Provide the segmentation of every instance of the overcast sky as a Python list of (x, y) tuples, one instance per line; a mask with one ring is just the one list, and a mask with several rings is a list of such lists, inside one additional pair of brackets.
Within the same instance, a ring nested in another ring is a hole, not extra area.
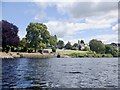
[(36, 2), (36, 0), (31, 1), (33, 2), (2, 2), (2, 19), (6, 20), (18, 26), (19, 28), (19, 34), (20, 38), (23, 38), (25, 36), (26, 32), (26, 26), (31, 22), (38, 22), (46, 24), (51, 35), (56, 35), (59, 37), (57, 38), (65, 41), (65, 44), (68, 40), (69, 41), (72, 43), (74, 43), (82, 39), (87, 43), (92, 39), (96, 39), (101, 40), (105, 43), (119, 42), (118, 41), (118, 4), (117, 0), (112, 0), (117, 2), (104, 2), (100, 0), (92, 0), (92, 2), (78, 2), (74, 0), (70, 0), (69, 2), (66, 2), (62, 0), (62, 2), (54, 2), (55, 0), (52, 2)]

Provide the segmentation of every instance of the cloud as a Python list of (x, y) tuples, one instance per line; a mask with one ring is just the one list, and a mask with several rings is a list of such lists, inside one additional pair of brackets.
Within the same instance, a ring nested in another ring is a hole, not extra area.
[[(47, 2), (48, 1), (46, 0), (46, 2), (36, 2), (35, 3), (39, 8), (39, 10), (34, 19), (36, 20), (40, 19), (39, 20), (46, 18), (48, 19), (48, 17), (51, 21), (53, 18), (54, 17), (49, 17), (49, 15), (46, 15), (45, 9), (47, 8), (45, 7), (51, 6), (55, 6), (57, 10), (59, 13), (60, 14), (62, 15), (67, 14), (69, 17), (70, 18), (66, 20), (69, 21), (67, 20), (72, 21), (78, 21), (82, 18), (85, 19), (89, 18), (90, 21), (90, 18), (96, 18), (94, 19), (98, 20), (98, 22), (101, 20), (103, 20), (103, 22), (106, 21), (107, 23), (111, 23), (117, 21), (118, 17), (118, 3), (116, 2), (100, 2), (103, 0), (99, 0), (99, 2), (76, 2), (76, 0), (72, 0), (71, 2), (56, 2), (53, 0), (53, 2)], [(61, 18), (60, 20), (62, 20)]]
[[(83, 31), (86, 31), (87, 34), (89, 30), (90, 33), (92, 29), (92, 32), (94, 32), (94, 30), (104, 30), (104, 28), (110, 28), (111, 26), (111, 24), (106, 22), (106, 20), (101, 20), (99, 23), (97, 20), (91, 19), (90, 20), (88, 19), (87, 18), (86, 23), (69, 22), (65, 21), (67, 22), (59, 21), (48, 21), (47, 23), (43, 23), (47, 25), (48, 29), (48, 32), (49, 30), (50, 34), (55, 35), (57, 35), (58, 39), (64, 40), (66, 44), (68, 41), (69, 41), (73, 43), (77, 42), (79, 38), (75, 38), (76, 34), (78, 36), (80, 36), (80, 33), (81, 35)], [(106, 42), (109, 40), (110, 40), (115, 37), (116, 37), (116, 34), (114, 37), (114, 34), (110, 35), (109, 34), (105, 35), (99, 35), (91, 37), (88, 36), (86, 36), (90, 38), (85, 39), (85, 38), (85, 37), (79, 39), (87, 40), (86, 41), (88, 44), (89, 40), (94, 38), (102, 40)]]
[(74, 35), (74, 33), (76, 33), (78, 31), (90, 29), (101, 29), (102, 31), (102, 29), (111, 27), (112, 26), (108, 23), (96, 23), (99, 21), (96, 21), (92, 20), (94, 21), (90, 20), (92, 21), (88, 21), (85, 23), (69, 22), (65, 21), (67, 22), (59, 21), (50, 21), (44, 24), (46, 24), (48, 28), (48, 29), (50, 32), (50, 33), (54, 35), (54, 34), (61, 38), (62, 37), (69, 35)]
[(118, 35), (116, 34), (101, 34), (103, 35), (98, 35), (90, 37), (85, 38), (85, 41), (88, 42), (93, 39), (101, 40), (103, 43), (107, 43), (118, 42)]
[(116, 24), (116, 25), (112, 27), (113, 32), (114, 31), (118, 31), (119, 28), (117, 27), (120, 26), (120, 24)]
[[(40, 10), (35, 17), (35, 19), (50, 18), (48, 14), (47, 16), (45, 10), (47, 6), (52, 6), (54, 5), (57, 10), (58, 13), (62, 15), (66, 15), (66, 13), (69, 17), (69, 19), (63, 21), (62, 19), (55, 20), (49, 19), (51, 20), (45, 23), (47, 25), (49, 32), (53, 35), (57, 35), (59, 39), (66, 41), (64, 42), (71, 41), (73, 44), (73, 42), (77, 42), (78, 38), (77, 40), (74, 35), (75, 35), (76, 32), (81, 32), (87, 30), (95, 30), (93, 29), (104, 30), (106, 28), (110, 28), (115, 31), (116, 31), (117, 25), (113, 26), (112, 27), (112, 23), (116, 22), (118, 18), (118, 10), (117, 12), (118, 7), (118, 3), (116, 2), (104, 2), (103, 0), (99, 0), (95, 2), (76, 2), (76, 0), (72, 0), (71, 2), (36, 2), (36, 3), (40, 9)], [(111, 39), (117, 40), (117, 35), (113, 33), (114, 34), (108, 34), (98, 35), (91, 37), (87, 36), (90, 38), (82, 38), (87, 42), (89, 42), (89, 40), (95, 38), (101, 40), (105, 42), (110, 42)], [(85, 21), (84, 23), (80, 23), (79, 21), (80, 19), (84, 19)], [(93, 32), (94, 34), (94, 31)], [(104, 34), (104, 31), (103, 32)]]
[(118, 6), (118, 3), (116, 2), (75, 2), (63, 3), (64, 2), (56, 4), (57, 8), (60, 13), (68, 13), (71, 17), (76, 18), (82, 18), (94, 16), (100, 16), (105, 14), (111, 11), (116, 10), (117, 10)]

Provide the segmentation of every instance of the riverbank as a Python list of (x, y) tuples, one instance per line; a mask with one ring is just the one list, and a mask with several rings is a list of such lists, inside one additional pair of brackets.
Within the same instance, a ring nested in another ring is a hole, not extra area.
[(53, 51), (50, 49), (44, 49), (48, 51), (48, 53), (43, 53), (43, 54), (36, 52), (38, 53), (31, 53), (23, 52), (25, 53), (21, 52), (11, 52), (7, 53), (3, 52), (0, 52), (0, 58), (57, 58), (59, 54), (60, 56), (60, 58), (89, 58), (87, 57), (92, 58), (90, 57), (98, 58), (107, 57), (111, 57), (109, 58), (114, 57), (110, 54), (98, 54), (94, 52), (90, 51), (92, 52), (88, 51), (84, 51), (72, 50), (62, 50), (58, 49), (57, 48), (56, 53), (50, 53)]
[(0, 58), (13, 58), (13, 57), (10, 53), (0, 52)]
[(45, 54), (35, 53), (27, 53), (15, 52), (11, 52), (7, 53), (3, 52), (0, 52), (0, 58), (50, 58), (57, 57), (55, 55), (51, 54), (43, 53)]

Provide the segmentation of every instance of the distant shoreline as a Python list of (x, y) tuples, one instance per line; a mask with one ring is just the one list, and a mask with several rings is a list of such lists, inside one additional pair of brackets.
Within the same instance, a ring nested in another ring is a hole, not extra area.
[[(47, 54), (33, 53), (26, 53), (18, 52), (20, 53), (15, 52), (11, 52), (7, 53), (3, 52), (0, 52), (0, 58), (3, 59), (8, 59), (21, 58), (27, 58), (40, 59), (53, 58), (57, 58), (57, 56), (53, 54)], [(118, 57), (73, 57), (65, 55), (61, 55), (60, 59), (61, 58), (120, 58)]]

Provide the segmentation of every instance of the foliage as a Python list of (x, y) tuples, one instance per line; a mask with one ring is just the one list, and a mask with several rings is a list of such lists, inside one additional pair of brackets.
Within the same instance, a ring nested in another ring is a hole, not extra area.
[(73, 53), (69, 55), (69, 56), (77, 58), (80, 57), (114, 57), (110, 54), (97, 54), (93, 52), (89, 52), (85, 53)]
[(43, 50), (41, 49), (37, 51), (42, 54), (43, 52)]
[(42, 43), (40, 43), (38, 47), (41, 49), (45, 49), (46, 48), (46, 44)]
[(56, 48), (54, 46), (52, 49), (52, 52), (56, 52)]
[(10, 46), (8, 45), (7, 45), (5, 50), (2, 51), (5, 51), (7, 54), (10, 50)]
[(84, 54), (77, 53), (73, 53), (69, 55), (72, 57), (77, 57), (75, 58), (80, 57), (84, 57)]
[(95, 39), (94, 39), (90, 41), (89, 44), (91, 50), (97, 52), (95, 53), (99, 53), (104, 54), (105, 52), (105, 46), (102, 42)]
[(57, 36), (55, 34), (54, 36), (50, 36), (50, 44), (51, 46), (55, 46), (56, 48), (57, 44)]
[(58, 49), (59, 48), (60, 49), (64, 48), (64, 41), (60, 40), (57, 42)]
[(21, 42), (20, 40), (20, 45), (18, 46), (23, 47), (27, 47), (27, 42), (26, 38), (22, 38)]
[(66, 49), (72, 49), (72, 46), (70, 42), (68, 40), (68, 42), (65, 46)]
[(90, 47), (88, 46), (84, 46), (86, 47), (82, 50), (85, 51), (90, 51)]
[(119, 47), (118, 57), (120, 57), (120, 49)]
[(47, 26), (41, 23), (30, 23), (26, 29), (27, 33), (26, 38), (29, 44), (29, 47), (31, 47), (35, 49), (35, 53), (37, 49), (40, 45), (40, 43), (43, 43), (47, 45), (48, 43), (49, 45), (50, 39), (50, 35), (48, 31), (47, 30)]
[(32, 53), (33, 52), (33, 48), (28, 48), (28, 53)]
[(114, 47), (110, 45), (105, 45), (105, 53), (107, 54), (111, 54), (115, 57), (119, 56), (118, 55), (118, 50)]
[(12, 46), (17, 47), (19, 44), (20, 40), (18, 34), (18, 27), (16, 25), (12, 25), (14, 24), (7, 22), (9, 21), (2, 20), (0, 23), (0, 28), (2, 28), (2, 45), (3, 51), (8, 50), (6, 49), (8, 45), (9, 46), (11, 47)]

